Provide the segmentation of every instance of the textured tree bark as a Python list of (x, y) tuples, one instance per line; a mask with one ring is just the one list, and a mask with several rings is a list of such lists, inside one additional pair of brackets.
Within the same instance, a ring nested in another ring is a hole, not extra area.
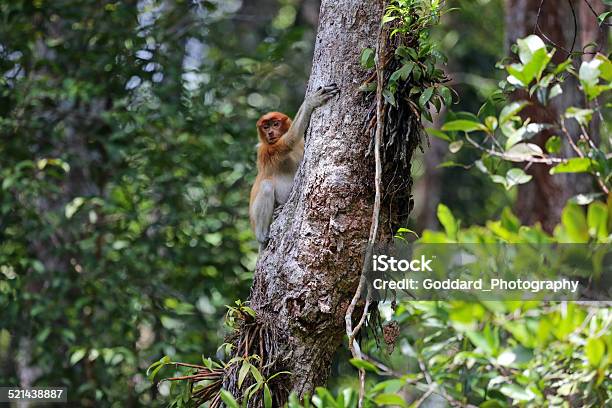
[[(558, 64), (568, 57), (568, 51), (580, 51), (582, 47), (582, 37), (589, 27), (581, 26), (578, 14), (578, 1), (570, 0), (573, 7), (566, 1), (516, 0), (506, 0), (506, 39), (507, 53), (510, 54), (509, 47), (519, 39), (534, 33), (541, 36), (548, 45), (558, 48), (553, 60)], [(576, 194), (589, 190), (589, 179), (572, 175), (549, 175), (550, 166), (543, 164), (534, 164), (525, 171), (533, 176), (532, 182), (519, 186), (515, 210), (523, 224), (530, 225), (540, 222), (546, 231), (551, 232), (558, 223), (564, 206), (568, 199)], [(512, 97), (516, 99), (529, 100), (534, 103), (521, 112), (524, 118), (529, 117), (536, 123), (550, 123), (557, 119), (569, 106), (581, 106), (583, 99), (577, 88), (578, 85), (574, 77), (569, 77), (563, 85), (563, 93), (557, 97), (547, 106), (543, 106), (523, 92), (518, 92)], [(543, 146), (548, 138), (552, 135), (553, 131), (544, 131), (533, 139), (534, 143)], [(563, 155), (569, 157), (574, 155), (569, 146), (565, 143)], [(572, 129), (570, 124), (569, 132), (577, 137), (577, 129)], [(576, 14), (577, 30), (574, 29), (574, 19), (573, 10)]]
[(326, 84), (337, 83), (342, 93), (313, 114), (306, 140), (305, 156), (297, 175), (290, 198), (271, 227), (271, 240), (259, 256), (251, 296), (251, 306), (274, 333), (278, 350), (275, 354), (284, 361), (278, 367), (293, 373), (285, 379), (289, 389), (301, 395), (324, 383), (328, 376), (333, 355), (342, 341), (344, 314), (359, 279), (364, 251), (369, 229), (374, 194), (372, 157), (365, 159), (371, 136), (363, 129), (370, 105), (358, 88), (367, 75), (358, 63), (362, 48), (375, 46), (383, 9), (382, 1), (360, 0), (323, 0), (312, 68), (307, 94)]

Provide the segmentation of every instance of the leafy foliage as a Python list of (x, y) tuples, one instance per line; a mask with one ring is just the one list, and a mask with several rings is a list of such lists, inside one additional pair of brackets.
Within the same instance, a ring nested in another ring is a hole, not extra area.
[[(260, 111), (279, 109), (281, 100), (296, 108), (306, 74), (310, 32), (296, 23), (296, 2), (281, 1), (263, 27), (241, 24), (233, 1), (169, 2), (3, 1), (0, 10), (0, 234), (0, 384), (19, 384), (17, 361), (36, 370), (35, 386), (68, 386), (75, 404), (86, 406), (164, 406), (166, 397), (174, 407), (194, 406), (193, 396), (213, 391), (228, 407), (243, 407), (252, 397), (274, 406), (270, 383), (290, 373), (266, 372), (257, 353), (222, 364), (200, 355), (222, 355), (224, 333), (219, 324), (224, 314), (230, 330), (254, 312), (241, 302), (226, 308), (232, 299), (245, 298), (256, 249), (248, 227), (245, 200), (253, 165), (255, 137), (250, 131)], [(381, 308), (386, 320), (402, 323), (397, 349), (390, 354), (365, 338), (363, 348), (377, 360), (338, 360), (334, 385), (302, 400), (290, 395), (288, 407), (356, 407), (357, 395), (352, 366), (369, 371), (366, 406), (419, 406), (424, 395), (442, 404), (472, 403), (485, 407), (596, 406), (611, 405), (610, 365), (612, 358), (609, 309), (567, 304), (503, 302), (407, 302)], [(589, 138), (577, 140), (576, 158), (562, 155), (567, 137), (560, 124), (578, 125), (584, 135), (609, 105), (600, 102), (610, 92), (610, 61), (603, 54), (574, 70), (569, 63), (556, 66), (549, 61), (554, 51), (530, 36), (517, 45), (519, 61), (504, 68), (508, 79), (502, 90), (523, 89), (545, 104), (558, 97), (567, 75), (575, 75), (590, 106), (569, 108), (554, 126), (556, 132), (539, 151), (529, 141), (548, 124), (532, 123), (517, 116), (527, 105), (506, 102), (498, 91), (477, 114), (452, 113), (443, 130), (429, 133), (447, 141), (454, 154), (487, 150), (472, 164), (507, 190), (531, 180), (515, 163), (555, 158), (552, 174), (586, 172), (608, 189), (610, 181), (609, 146), (589, 143)], [(417, 113), (450, 104), (452, 92), (444, 86), (438, 64), (445, 63), (429, 32), (442, 16), (442, 1), (393, 0), (385, 15), (395, 41), (410, 41), (395, 53), (384, 94), (391, 107), (407, 95)], [(508, 209), (495, 220), (478, 219), (483, 226), (471, 226), (443, 205), (437, 209), (443, 231), (425, 231), (423, 242), (610, 242), (612, 201), (601, 192), (578, 195), (568, 204), (554, 233), (548, 235), (537, 226), (522, 226)], [(488, 35), (461, 39), (454, 50), (463, 49), (463, 59), (482, 59), (474, 44), (492, 51), (502, 49)], [(217, 382), (226, 369), (236, 369), (247, 397), (239, 402)], [(365, 49), (360, 62), (366, 69), (374, 68), (374, 50)], [(464, 4), (478, 18), (496, 7)], [(193, 376), (194, 382), (154, 381), (162, 376)], [(172, 360), (203, 361), (195, 367), (184, 367)], [(497, 194), (492, 184), (481, 189), (484, 198)], [(478, 93), (483, 93), (487, 82), (478, 77)], [(415, 234), (406, 227), (398, 233)]]
[(72, 402), (80, 406), (164, 406), (164, 400), (156, 396), (181, 392), (175, 384), (163, 383), (158, 387), (144, 377), (144, 368), (164, 355), (197, 362), (202, 353), (213, 356), (224, 335), (219, 324), (231, 300), (246, 297), (256, 254), (245, 202), (254, 165), (256, 137), (253, 125), (263, 110), (296, 109), (305, 78), (312, 32), (296, 22), (295, 6), (287, 3), (280, 14), (265, 16), (266, 26), (246, 25), (235, 18), (237, 2), (80, 1), (64, 0), (51, 2), (12, 1), (0, 3), (0, 225), (0, 384), (19, 384), (17, 355), (25, 355), (24, 366), (34, 368), (34, 386), (68, 386)]
[[(452, 97), (450, 89), (441, 84), (447, 80), (443, 70), (436, 66), (441, 63), (445, 63), (446, 59), (431, 39), (430, 34), (431, 28), (438, 24), (443, 13), (444, 2), (425, 0), (392, 0), (387, 7), (382, 23), (390, 26), (390, 39), (396, 41), (393, 58), (395, 62), (390, 75), (386, 80), (383, 95), (387, 103), (395, 107), (399, 103), (411, 103), (415, 112), (420, 112), (431, 121), (431, 116), (427, 108), (429, 106), (434, 107), (439, 111), (442, 105), (451, 105)], [(369, 48), (362, 50), (361, 63), (362, 67), (370, 69), (375, 67), (375, 51)], [(372, 91), (376, 89), (376, 83), (368, 81), (361, 86), (361, 91)]]
[[(481, 158), (474, 163), (482, 172), (488, 174), (493, 182), (502, 184), (507, 189), (530, 181), (531, 177), (519, 168), (510, 168), (502, 163), (543, 163), (552, 165), (549, 174), (570, 173), (589, 173), (594, 177), (602, 191), (607, 194), (612, 186), (612, 172), (609, 139), (604, 137), (598, 146), (588, 130), (595, 114), (602, 116), (604, 108), (596, 100), (590, 108), (568, 107), (563, 116), (553, 123), (533, 123), (529, 118), (523, 119), (517, 115), (529, 105), (529, 101), (504, 102), (498, 115), (491, 111), (492, 107), (488, 102), (481, 108), (478, 116), (467, 113), (459, 114), (469, 119), (460, 118), (448, 121), (441, 127), (444, 133), (437, 131), (429, 133), (450, 142), (449, 150), (455, 154), (466, 144), (482, 152)], [(562, 93), (561, 85), (569, 75), (575, 75), (587, 100), (592, 101), (598, 97), (605, 97), (612, 84), (612, 64), (606, 56), (600, 54), (590, 61), (583, 61), (577, 74), (569, 60), (559, 65), (550, 63), (555, 50), (549, 51), (539, 37), (532, 35), (517, 41), (516, 47), (520, 62), (506, 65), (507, 81), (501, 91), (524, 90), (530, 95), (536, 95), (539, 103), (545, 105)], [(529, 141), (544, 130), (555, 131), (564, 138), (554, 135), (548, 139), (545, 146), (546, 152), (538, 145)], [(570, 146), (577, 157), (558, 157), (564, 142)], [(571, 132), (571, 121), (577, 123), (578, 132)], [(486, 112), (487, 116), (482, 121), (480, 117)], [(482, 135), (476, 140), (473, 134)]]

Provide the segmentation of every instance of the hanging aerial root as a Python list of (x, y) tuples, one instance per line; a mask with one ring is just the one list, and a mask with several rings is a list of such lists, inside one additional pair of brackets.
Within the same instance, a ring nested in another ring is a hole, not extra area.
[(188, 375), (167, 378), (162, 380), (160, 383), (164, 381), (188, 381), (191, 392), (191, 398), (197, 407), (207, 402), (210, 402), (209, 408), (220, 408), (222, 403), (220, 395), (225, 369), (223, 365), (213, 365), (207, 366), (191, 364), (179, 362), (171, 363), (179, 367), (185, 367), (195, 371)]
[[(172, 362), (178, 367), (184, 367), (192, 372), (186, 375), (167, 378), (161, 381), (188, 381), (191, 392), (191, 399), (197, 407), (209, 402), (209, 408), (219, 408), (224, 405), (221, 396), (221, 389), (226, 390), (238, 401), (248, 400), (248, 407), (263, 407), (263, 386), (256, 386), (264, 380), (272, 396), (273, 406), (280, 406), (288, 399), (289, 391), (283, 378), (287, 373), (282, 370), (286, 363), (277, 345), (283, 344), (278, 331), (268, 319), (246, 313), (239, 313), (235, 315), (236, 321), (235, 331), (226, 339), (232, 352), (228, 362), (216, 363), (209, 361), (206, 366), (179, 362)], [(248, 373), (239, 380), (239, 372), (246, 365), (250, 368)]]
[[(401, 84), (395, 92), (395, 105), (383, 99), (381, 111), (377, 108), (378, 102), (378, 97), (372, 101), (373, 106), (365, 120), (364, 130), (370, 134), (371, 140), (367, 155), (374, 154), (376, 133), (381, 122), (381, 133), (380, 148), (382, 172), (382, 184), (385, 190), (381, 199), (383, 207), (389, 209), (390, 218), (387, 222), (390, 234), (405, 224), (413, 205), (411, 195), (412, 182), (411, 173), (411, 168), (413, 153), (416, 148), (422, 149), (422, 141), (424, 137), (424, 132), (420, 117), (420, 109), (410, 97), (411, 85), (407, 82)], [(384, 88), (392, 74), (401, 67), (401, 62), (394, 58), (393, 50), (404, 43), (407, 39), (397, 35), (391, 39), (385, 37), (387, 53), (379, 55), (384, 61), (378, 69), (382, 77), (382, 87)], [(377, 117), (382, 116), (382, 121)]]

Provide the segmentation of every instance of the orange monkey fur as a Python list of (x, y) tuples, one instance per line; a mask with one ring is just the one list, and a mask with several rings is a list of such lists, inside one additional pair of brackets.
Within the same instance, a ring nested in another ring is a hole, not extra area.
[(249, 216), (256, 237), (261, 246), (269, 239), (269, 229), (272, 222), (275, 209), (286, 203), (292, 190), (294, 178), (304, 154), (304, 136), (314, 109), (322, 105), (340, 92), (334, 83), (320, 88), (303, 101), (293, 121), (285, 114), (278, 112), (270, 112), (264, 115), (258, 120), (257, 127), (260, 143), (258, 147), (257, 166), (258, 173), (250, 195)]
[[(284, 204), (292, 187), (293, 177), (302, 158), (304, 149), (304, 140), (297, 140), (291, 147), (287, 142), (285, 135), (292, 125), (292, 120), (285, 114), (278, 112), (269, 112), (261, 117), (256, 124), (260, 141), (257, 154), (257, 167), (258, 173), (250, 195), (250, 208), (252, 208), (263, 181), (270, 181), (276, 190), (275, 205)], [(275, 121), (280, 122), (280, 126), (272, 132), (274, 137), (270, 141), (264, 131), (264, 126)], [(250, 217), (251, 225), (255, 230), (255, 218), (251, 211)]]

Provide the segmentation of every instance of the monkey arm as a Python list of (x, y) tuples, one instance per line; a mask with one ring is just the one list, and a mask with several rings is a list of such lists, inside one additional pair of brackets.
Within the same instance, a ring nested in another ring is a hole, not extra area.
[(335, 84), (332, 84), (318, 89), (315, 94), (305, 99), (303, 103), (300, 107), (296, 115), (290, 128), (281, 139), (291, 148), (299, 141), (303, 139), (314, 109), (321, 106), (334, 96), (338, 94), (339, 90)]

